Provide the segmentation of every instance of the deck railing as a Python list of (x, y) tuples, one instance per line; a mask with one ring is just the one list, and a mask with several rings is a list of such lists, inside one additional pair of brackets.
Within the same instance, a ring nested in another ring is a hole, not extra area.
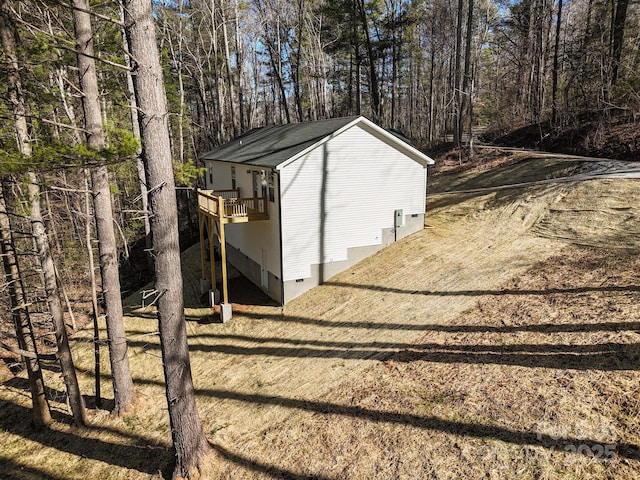
[(243, 198), (239, 199), (246, 207), (250, 213), (254, 213), (267, 214), (267, 208), (266, 199), (263, 197), (253, 197), (251, 198)]
[(224, 199), (224, 216), (229, 217), (238, 217), (247, 216), (248, 212), (246, 204), (239, 198), (231, 198), (229, 199)]
[(238, 198), (240, 197), (239, 193), (239, 189), (230, 189), (226, 190), (211, 190), (212, 195), (216, 197), (222, 197), (226, 199)]
[(198, 204), (200, 209), (209, 214), (226, 218), (249, 217), (268, 217), (267, 204), (264, 198), (240, 198), (238, 189), (233, 190), (198, 190)]

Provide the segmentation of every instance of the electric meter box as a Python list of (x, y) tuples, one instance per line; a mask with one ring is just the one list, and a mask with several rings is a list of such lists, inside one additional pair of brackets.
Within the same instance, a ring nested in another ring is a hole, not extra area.
[(403, 210), (401, 209), (397, 209), (399, 210), (395, 210), (394, 226), (395, 228), (402, 227), (403, 225)]

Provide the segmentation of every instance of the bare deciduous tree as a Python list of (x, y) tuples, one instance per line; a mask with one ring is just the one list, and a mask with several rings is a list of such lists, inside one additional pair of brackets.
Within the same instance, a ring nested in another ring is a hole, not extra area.
[[(87, 421), (86, 412), (83, 399), (81, 395), (67, 336), (55, 267), (41, 211), (40, 200), (41, 194), (38, 180), (35, 172), (28, 172), (27, 179), (27, 186), (30, 208), (29, 217), (37, 253), (42, 270), (47, 301), (54, 325), (58, 356), (75, 425), (85, 425)], [(4, 20), (2, 38), (3, 49), (7, 60), (9, 98), (13, 109), (14, 127), (19, 152), (28, 159), (32, 153), (31, 141), (28, 130), (27, 117), (27, 111), (22, 91), (22, 87), (14, 37), (8, 26), (8, 2), (4, 0), (0, 6)]]
[[(12, 234), (11, 227), (4, 194), (4, 185), (0, 185), (0, 251), (2, 255), (8, 292), (12, 309), (12, 314), (18, 342), (20, 349), (32, 355), (23, 355), (29, 380), (33, 407), (32, 416), (34, 425), (39, 428), (49, 425), (52, 420), (39, 361), (37, 348), (25, 296)], [(5, 23), (4, 16), (0, 16), (0, 34), (4, 35)]]
[[(131, 407), (135, 397), (127, 353), (127, 345), (124, 326), (119, 274), (117, 248), (107, 166), (102, 163), (92, 168), (93, 199), (99, 254), (102, 277), (102, 291), (106, 309), (107, 333), (115, 403), (114, 412), (118, 414), (124, 413)], [(93, 150), (99, 152), (105, 148), (105, 138), (99, 96), (98, 83), (95, 64), (91, 22), (88, 0), (73, 0), (73, 13), (79, 78), (82, 94), (82, 101), (88, 145)]]

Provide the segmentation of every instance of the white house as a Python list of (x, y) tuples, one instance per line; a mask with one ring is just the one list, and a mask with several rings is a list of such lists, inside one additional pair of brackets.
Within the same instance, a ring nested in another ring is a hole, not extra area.
[(202, 156), (206, 169), (206, 190), (199, 192), (200, 211), (222, 223), (228, 261), (282, 305), (393, 242), (423, 228), (426, 196), (427, 166), (434, 162), (400, 137), (378, 126), (364, 117), (359, 116), (255, 129)]

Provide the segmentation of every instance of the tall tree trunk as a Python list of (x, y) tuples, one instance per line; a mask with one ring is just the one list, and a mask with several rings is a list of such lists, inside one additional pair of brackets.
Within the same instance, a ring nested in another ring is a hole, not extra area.
[[(38, 358), (38, 353), (28, 309), (11, 231), (10, 221), (7, 210), (4, 192), (4, 183), (0, 188), (0, 253), (2, 254), (5, 274), (16, 334), (19, 346), (22, 350), (32, 353), (34, 357), (24, 356), (30, 386), (33, 409), (32, 413), (33, 423), (38, 429), (50, 424), (52, 420), (46, 394), (42, 372)], [(5, 29), (4, 18), (2, 15), (0, 28)]]
[[(462, 37), (462, 30), (463, 0), (458, 0), (456, 35), (455, 57), (454, 70), (454, 83), (453, 87), (454, 99), (453, 105), (454, 111), (453, 121), (454, 133), (454, 142), (458, 148), (460, 150), (462, 133), (460, 129), (461, 124), (460, 119), (462, 115), (461, 108), (461, 87), (460, 83), (461, 77), (461, 59)], [(460, 164), (462, 164), (461, 152), (459, 151), (459, 156)]]
[(560, 37), (561, 33), (562, 14), (563, 0), (558, 0), (558, 9), (556, 23), (555, 38), (553, 62), (552, 81), (552, 124), (555, 125), (557, 121), (558, 110), (557, 105), (558, 76), (559, 64)]
[(235, 33), (235, 59), (237, 75), (237, 89), (238, 99), (239, 121), (239, 133), (244, 132), (246, 125), (244, 109), (243, 86), (243, 62), (244, 60), (242, 50), (243, 43), (240, 39), (239, 3), (239, 0), (234, 0), (234, 11)]
[[(429, 145), (432, 145), (434, 140), (434, 124), (436, 120), (435, 117), (435, 97), (434, 93), (435, 71), (436, 48), (435, 44), (432, 40), (430, 43), (429, 41), (430, 47), (429, 90), (428, 134), (427, 136)], [(430, 31), (433, 38), (435, 38), (436, 26), (436, 20), (432, 18)]]
[[(353, 75), (353, 80), (355, 83), (355, 99), (352, 96), (352, 84), (349, 85), (350, 91), (350, 108), (353, 100), (355, 100), (355, 115), (361, 115), (361, 63), (360, 42), (358, 32), (358, 8), (359, 0), (353, 0), (352, 21), (352, 43), (353, 53), (350, 73)], [(352, 63), (354, 59), (356, 63)], [(350, 82), (352, 81), (350, 75)]]
[[(136, 162), (138, 181), (139, 185), (145, 236), (145, 245), (147, 252), (150, 252), (152, 246), (150, 224), (148, 210), (148, 192), (142, 158), (142, 150), (140, 144), (136, 151)], [(130, 68), (126, 70), (127, 84), (127, 89), (132, 129), (132, 133), (135, 139), (140, 142), (141, 138), (137, 104), (135, 97), (131, 68), (131, 59), (127, 52), (129, 52), (129, 48), (124, 29), (122, 31), (125, 54), (125, 65)], [(153, 257), (148, 253), (146, 258), (149, 271), (153, 271)], [(124, 12), (120, 4), (120, 19), (124, 24)]]
[[(391, 100), (390, 123), (392, 128), (397, 128), (397, 119), (398, 89), (398, 64), (400, 60), (402, 40), (397, 37), (401, 36), (401, 29), (394, 25), (394, 30), (392, 34), (391, 45), (392, 49), (391, 60), (392, 64), (391, 73)], [(394, 24), (399, 22), (396, 16), (396, 6), (393, 4), (393, 16), (392, 20)]]
[[(468, 90), (472, 82), (471, 75), (471, 55), (472, 45), (473, 23), (473, 16), (474, 0), (468, 0), (468, 9), (466, 31), (464, 71), (461, 95), (462, 99), (460, 107), (460, 113), (458, 130), (462, 136), (464, 129), (464, 120), (469, 105), (471, 101), (471, 92)], [(469, 142), (468, 146), (471, 150), (471, 142), (472, 132), (470, 123), (469, 138)]]
[(178, 114), (178, 141), (179, 149), (178, 160), (179, 164), (184, 164), (185, 160), (184, 124), (185, 104), (185, 93), (183, 73), (183, 61), (182, 42), (184, 41), (183, 30), (183, 1), (179, 1), (179, 24), (178, 43), (177, 72), (179, 91), (179, 106), (180, 110)]
[[(284, 113), (287, 125), (291, 123), (291, 116), (289, 110), (283, 76), (282, 62), (281, 55), (282, 57), (281, 42), (279, 36), (280, 27), (277, 24), (276, 29), (276, 35), (279, 35), (275, 39), (268, 35), (265, 38), (269, 54), (269, 60), (273, 74), (276, 80), (278, 91), (279, 103), (281, 107), (280, 122), (282, 122), (282, 113)], [(274, 103), (276, 95), (274, 91)]]
[(235, 99), (234, 84), (231, 66), (231, 60), (229, 44), (229, 40), (227, 26), (227, 21), (225, 11), (227, 7), (224, 3), (221, 8), (222, 23), (226, 73), (226, 80), (229, 98), (230, 120), (232, 125), (234, 137), (239, 135), (240, 131), (238, 127), (237, 121)]
[(189, 477), (199, 469), (204, 456), (209, 450), (197, 409), (191, 371), (184, 314), (175, 187), (172, 168), (167, 119), (167, 110), (162, 71), (156, 37), (151, 0), (126, 0), (124, 2), (126, 15), (125, 26), (136, 71), (134, 83), (138, 105), (141, 113), (140, 118), (143, 143), (143, 156), (150, 192), (151, 224), (155, 259), (157, 307), (167, 400), (173, 443), (177, 455), (174, 476)]
[(183, 164), (185, 160), (184, 123), (184, 119), (186, 107), (185, 102), (185, 98), (184, 75), (183, 76), (184, 64), (183, 58), (184, 54), (183, 47), (184, 37), (183, 32), (184, 12), (183, 14), (184, 0), (177, 1), (177, 14), (175, 18), (178, 24), (175, 36), (175, 41), (178, 45), (174, 45), (174, 37), (171, 32), (167, 20), (164, 22), (162, 35), (168, 44), (171, 60), (173, 64), (172, 69), (175, 69), (175, 76), (177, 79), (178, 85), (179, 111), (171, 115), (177, 117), (177, 126), (178, 128), (177, 139), (178, 150), (176, 159), (179, 164)]
[(304, 118), (302, 100), (302, 88), (300, 76), (300, 72), (302, 52), (302, 45), (304, 29), (304, 0), (297, 0), (297, 12), (298, 20), (296, 36), (295, 63), (292, 67), (293, 82), (296, 107), (298, 122), (302, 122)]
[(90, 173), (86, 168), (84, 171), (85, 203), (85, 234), (91, 291), (92, 304), (94, 355), (95, 396), (95, 405), (98, 409), (102, 407), (101, 389), (100, 377), (101, 379), (100, 352), (100, 346), (99, 327), (98, 322), (99, 312), (97, 296), (97, 285), (95, 272), (94, 255), (92, 242), (91, 225), (92, 212), (91, 205), (91, 198), (89, 188), (89, 181)]
[(372, 42), (370, 36), (364, 2), (364, 0), (358, 0), (360, 19), (362, 23), (362, 27), (365, 34), (365, 42), (369, 59), (369, 77), (371, 105), (373, 120), (378, 123), (381, 119), (380, 102), (379, 85), (377, 76), (376, 65)]
[[(119, 415), (127, 411), (132, 405), (135, 396), (127, 352), (127, 346), (123, 316), (115, 234), (107, 165), (99, 165), (92, 169), (92, 179), (94, 207), (102, 278), (102, 290), (106, 307), (107, 333), (115, 403), (114, 412)], [(100, 152), (106, 147), (99, 98), (98, 84), (95, 65), (91, 23), (88, 0), (73, 0), (73, 14), (76, 40), (77, 58), (80, 84), (83, 95), (82, 100), (88, 144), (91, 149)]]
[(469, 126), (469, 151), (468, 155), (469, 161), (473, 161), (474, 157), (474, 138), (473, 134), (474, 118), (474, 103), (473, 105), (474, 93), (475, 75), (473, 71), (476, 67), (472, 67), (472, 72), (470, 85), (469, 96), (468, 120)]
[[(29, 172), (27, 178), (27, 185), (30, 203), (30, 212), (29, 217), (38, 257), (42, 270), (47, 301), (53, 320), (59, 360), (75, 425), (81, 426), (87, 423), (86, 412), (80, 391), (69, 345), (58, 288), (54, 264), (44, 223), (42, 216), (40, 202), (40, 191), (35, 173)], [(7, 81), (9, 93), (9, 99), (12, 106), (17, 144), (19, 152), (26, 157), (30, 157), (32, 152), (26, 116), (26, 106), (24, 100), (14, 37), (10, 27), (11, 23), (7, 1), (3, 0), (0, 6), (1, 16), (1, 39), (6, 58), (8, 76)]]
[[(208, 124), (209, 129), (215, 133), (218, 144), (228, 140), (227, 134), (223, 136), (223, 128), (215, 128), (216, 125), (220, 127), (224, 126), (224, 99), (221, 90), (222, 83), (220, 80), (222, 75), (220, 74), (218, 48), (218, 26), (216, 18), (216, 0), (211, 0), (209, 9), (211, 26), (211, 46), (212, 54), (206, 55), (206, 62), (208, 65), (208, 71), (213, 73), (213, 77), (207, 76), (208, 88), (215, 90), (215, 96), (214, 109), (216, 118), (210, 117)], [(210, 82), (214, 82), (212, 87)]]
[(623, 44), (626, 19), (629, 0), (618, 0), (616, 4), (615, 16), (613, 20), (612, 31), (612, 43), (611, 48), (612, 54), (611, 79), (610, 78), (611, 91), (615, 88), (618, 79), (618, 75), (621, 58)]
[(67, 335), (58, 285), (55, 273), (55, 268), (40, 207), (40, 189), (38, 185), (38, 180), (35, 173), (29, 171), (28, 178), (28, 193), (30, 201), (30, 213), (29, 217), (36, 247), (37, 255), (41, 265), (48, 307), (53, 320), (57, 349), (57, 354), (68, 396), (69, 403), (76, 426), (82, 426), (87, 424), (86, 410), (79, 386)]

